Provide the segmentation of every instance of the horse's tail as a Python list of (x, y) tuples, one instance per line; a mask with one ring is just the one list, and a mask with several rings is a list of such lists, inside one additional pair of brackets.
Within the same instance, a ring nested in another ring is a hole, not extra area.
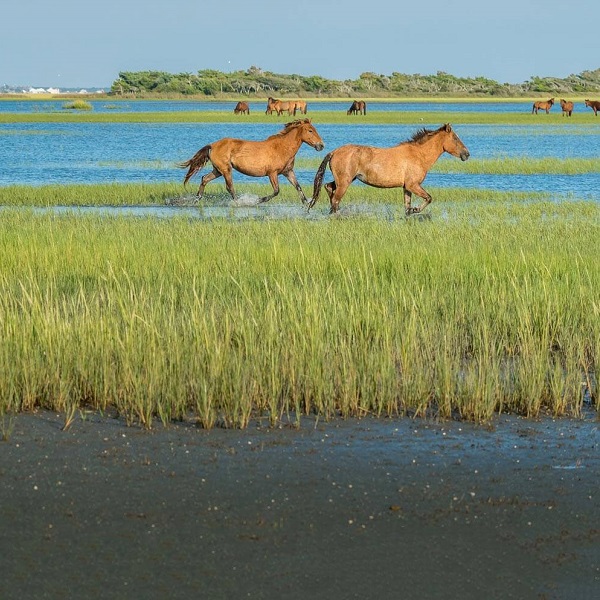
[(209, 144), (200, 149), (191, 159), (178, 165), (181, 168), (187, 168), (189, 169), (184, 179), (184, 187), (191, 177), (205, 166), (210, 158), (211, 145)]
[(308, 210), (313, 207), (318, 199), (321, 189), (326, 169), (330, 161), (333, 154), (333, 151), (325, 156), (316, 173), (314, 181), (312, 198), (308, 206)]

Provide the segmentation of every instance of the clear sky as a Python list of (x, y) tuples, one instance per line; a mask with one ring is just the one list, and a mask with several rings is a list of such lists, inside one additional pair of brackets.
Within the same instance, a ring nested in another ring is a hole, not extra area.
[(159, 70), (175, 73), (212, 69), (229, 72), (254, 66), (277, 73), (325, 76), (330, 79), (355, 79), (365, 71), (388, 75), (394, 72), (432, 74), (441, 71), (464, 77), (484, 76), (505, 83), (521, 83), (534, 75), (563, 77), (600, 67), (600, 3), (585, 0), (424, 0), (138, 0), (10, 0), (3, 5), (0, 23), (0, 84), (48, 87), (109, 87), (121, 71)]

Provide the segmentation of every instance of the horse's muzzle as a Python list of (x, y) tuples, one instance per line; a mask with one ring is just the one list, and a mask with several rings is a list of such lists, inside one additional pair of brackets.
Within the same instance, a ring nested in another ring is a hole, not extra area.
[(462, 161), (466, 161), (470, 156), (470, 154), (468, 150), (466, 150), (462, 152), (461, 151), (460, 158)]
[(322, 151), (324, 149), (324, 145), (323, 143), (319, 143), (314, 146), (314, 148), (318, 151)]

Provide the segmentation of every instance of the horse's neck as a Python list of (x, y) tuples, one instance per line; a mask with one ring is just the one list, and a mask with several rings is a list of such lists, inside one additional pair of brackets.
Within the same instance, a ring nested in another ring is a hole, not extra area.
[(293, 154), (295, 154), (301, 146), (302, 142), (299, 129), (295, 129), (281, 136), (277, 141), (277, 146), (287, 147), (291, 147), (293, 150)]
[(439, 135), (436, 135), (422, 146), (421, 151), (426, 168), (429, 169), (439, 158), (444, 153), (443, 145), (443, 141)]

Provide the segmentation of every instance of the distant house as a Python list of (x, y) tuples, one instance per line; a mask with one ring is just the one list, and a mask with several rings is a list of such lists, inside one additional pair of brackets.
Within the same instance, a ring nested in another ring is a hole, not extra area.
[(47, 93), (52, 94), (60, 94), (60, 89), (54, 88), (51, 87), (46, 89), (44, 88), (37, 88), (31, 87), (27, 90), (23, 90), (23, 93), (36, 94), (45, 94)]

